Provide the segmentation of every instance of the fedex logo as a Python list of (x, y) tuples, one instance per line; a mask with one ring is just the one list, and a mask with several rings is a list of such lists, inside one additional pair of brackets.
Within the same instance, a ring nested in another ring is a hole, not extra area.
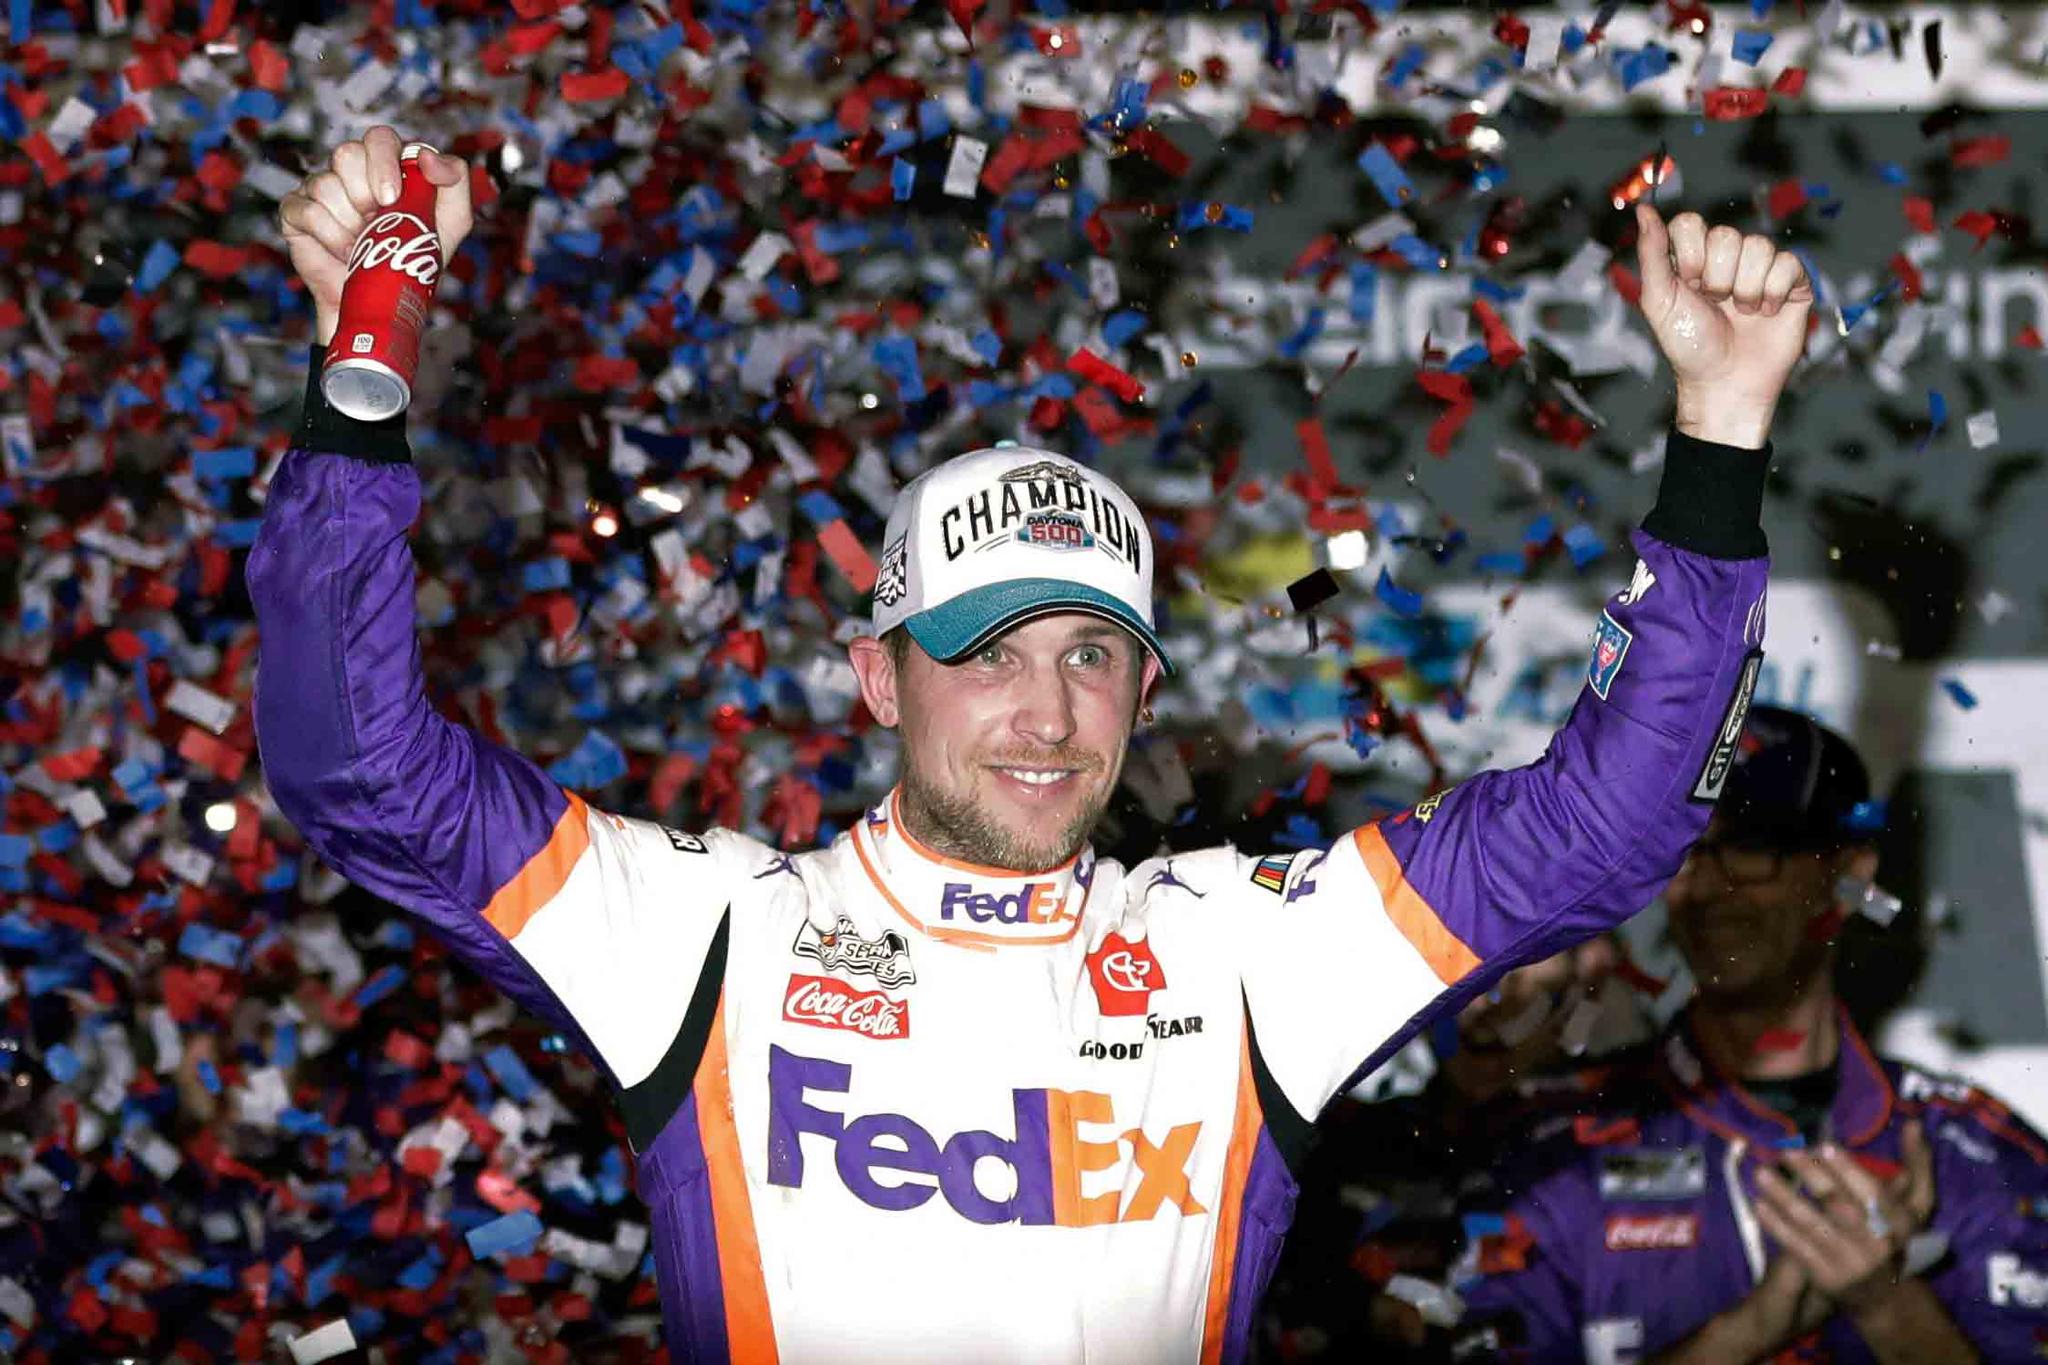
[(943, 888), (940, 909), (940, 920), (952, 921), (958, 913), (977, 923), (1030, 924), (1054, 923), (1066, 917), (1063, 901), (1055, 899), (1057, 888), (1054, 883), (1029, 883), (1016, 892), (1004, 895), (976, 891), (972, 884), (948, 883)]
[[(833, 1165), (842, 1184), (866, 1205), (890, 1212), (916, 1209), (939, 1194), (958, 1215), (978, 1224), (1092, 1226), (1152, 1219), (1169, 1205), (1185, 1216), (1207, 1212), (1192, 1194), (1188, 1167), (1202, 1124), (1175, 1125), (1156, 1145), (1139, 1127), (1118, 1129), (1110, 1096), (1094, 1091), (1015, 1089), (1012, 1093), (1012, 1135), (972, 1129), (941, 1139), (907, 1116), (886, 1113), (851, 1116), (813, 1102), (811, 1098), (850, 1090), (852, 1065), (802, 1056), (770, 1045), (769, 1182), (799, 1188), (808, 1174), (803, 1139), (807, 1134), (831, 1144)], [(1121, 1189), (1090, 1196), (1081, 1194), (1083, 1173), (1123, 1171), (1133, 1166), (1140, 1179), (1126, 1199)], [(999, 1199), (986, 1194), (977, 1177), (977, 1163), (991, 1159), (1010, 1167), (1015, 1180), (994, 1182), (1012, 1192)]]

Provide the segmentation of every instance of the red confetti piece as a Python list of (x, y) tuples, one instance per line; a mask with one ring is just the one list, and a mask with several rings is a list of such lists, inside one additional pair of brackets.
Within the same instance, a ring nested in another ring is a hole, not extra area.
[(51, 142), (45, 132), (38, 130), (20, 141), (19, 145), (41, 171), (45, 180), (53, 186), (61, 183), (70, 176), (70, 167)]
[(1717, 87), (1704, 92), (1704, 112), (1708, 119), (1718, 121), (1733, 121), (1758, 117), (1768, 108), (1769, 92), (1765, 90), (1727, 87)]
[(1125, 402), (1137, 402), (1144, 392), (1143, 383), (1101, 357), (1084, 348), (1076, 351), (1068, 360), (1066, 366), (1068, 370), (1108, 389)]
[(1186, 173), (1191, 163), (1189, 156), (1162, 134), (1151, 128), (1142, 128), (1128, 136), (1127, 147), (1151, 160), (1170, 176), (1178, 177)]
[(1923, 275), (1903, 253), (1895, 253), (1890, 262), (1891, 269), (1900, 282), (1902, 298), (1909, 301), (1921, 298), (1923, 291)]
[(1341, 486), (1342, 481), (1336, 469), (1323, 426), (1319, 418), (1310, 417), (1297, 424), (1296, 433), (1303, 449), (1304, 458), (1309, 470), (1312, 498), (1325, 497)]
[(78, 782), (88, 777), (99, 767), (102, 760), (102, 751), (95, 747), (87, 747), (60, 754), (46, 756), (41, 761), (42, 768), (53, 779), (60, 782)]
[(869, 553), (843, 520), (836, 520), (818, 531), (819, 542), (832, 562), (857, 592), (864, 594), (872, 590), (877, 577), (877, 568)]
[(1998, 219), (1994, 214), (1980, 210), (1972, 210), (1964, 213), (1955, 220), (1952, 226), (1976, 238), (1978, 250), (1982, 248), (1988, 239), (1999, 227)]
[(1573, 1127), (1575, 1141), (1581, 1146), (1598, 1146), (1632, 1143), (1640, 1137), (1640, 1125), (1634, 1117), (1621, 1117), (1612, 1120), (1589, 1114), (1576, 1116)]
[(250, 248), (230, 246), (224, 243), (201, 239), (188, 244), (184, 256), (184, 263), (210, 278), (221, 280), (233, 279), (248, 267), (252, 254)]
[(1507, 325), (1488, 301), (1480, 299), (1474, 301), (1474, 310), (1480, 319), (1492, 363), (1498, 368), (1505, 368), (1523, 355), (1524, 350), (1513, 336)]
[(2019, 347), (2038, 350), (2043, 349), (2043, 339), (2041, 333), (2035, 326), (2029, 325), (2021, 330), (2014, 339), (2014, 344)]
[(1450, 443), (1475, 410), (1476, 406), (1469, 380), (1464, 376), (1441, 371), (1424, 370), (1417, 373), (1417, 382), (1430, 396), (1448, 404), (1448, 408), (1432, 426), (1427, 438), (1427, 449), (1441, 459), (1448, 455)]
[(1803, 93), (1807, 77), (1807, 69), (1799, 67), (1787, 67), (1770, 86), (1773, 93), (1790, 97), (1797, 97)]
[(225, 35), (233, 24), (235, 8), (235, 0), (210, 0), (205, 18), (201, 25), (198, 36), (201, 42), (208, 43), (216, 41)]
[(2011, 140), (2008, 135), (1998, 134), (1959, 140), (1951, 149), (1951, 163), (1958, 167), (1979, 167), (2000, 164), (2010, 158)]
[(1767, 212), (1772, 218), (1782, 219), (1788, 217), (1808, 202), (1808, 195), (1803, 181), (1797, 178), (1790, 178), (1779, 181), (1772, 187), (1767, 200)]
[(1905, 215), (1912, 227), (1920, 233), (1931, 233), (1935, 231), (1934, 209), (1931, 200), (1924, 197), (1908, 195), (1903, 199), (1903, 207)]
[(275, 92), (284, 90), (289, 76), (289, 61), (279, 49), (267, 40), (258, 38), (251, 43), (247, 53), (253, 84), (258, 88)]
[(624, 71), (615, 67), (608, 67), (601, 71), (580, 73), (565, 73), (561, 78), (560, 87), (563, 98), (572, 103), (600, 102), (620, 98), (630, 89), (630, 79)]
[(1639, 304), (1641, 292), (1641, 282), (1633, 270), (1617, 261), (1611, 261), (1607, 268), (1607, 275), (1610, 283), (1625, 301), (1632, 306)]

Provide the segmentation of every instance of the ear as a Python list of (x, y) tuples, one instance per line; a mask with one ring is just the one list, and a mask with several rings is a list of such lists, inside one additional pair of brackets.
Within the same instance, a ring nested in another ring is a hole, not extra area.
[(849, 662), (856, 674), (865, 707), (880, 725), (892, 728), (899, 724), (898, 681), (895, 666), (888, 649), (878, 637), (860, 636), (850, 641), (848, 647)]
[(1140, 646), (1143, 663), (1138, 698), (1138, 708), (1142, 710), (1149, 702), (1163, 674), (1159, 661), (1151, 651)]

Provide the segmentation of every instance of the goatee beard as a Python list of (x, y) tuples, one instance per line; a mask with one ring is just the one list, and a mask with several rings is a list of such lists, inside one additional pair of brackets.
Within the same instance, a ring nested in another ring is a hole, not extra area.
[(1064, 865), (1081, 850), (1106, 808), (1111, 790), (1105, 786), (1077, 812), (1074, 818), (1052, 839), (1035, 841), (1003, 826), (969, 798), (948, 793), (924, 781), (913, 765), (905, 763), (901, 783), (902, 815), (910, 834), (935, 852), (954, 859), (996, 869), (1032, 875)]

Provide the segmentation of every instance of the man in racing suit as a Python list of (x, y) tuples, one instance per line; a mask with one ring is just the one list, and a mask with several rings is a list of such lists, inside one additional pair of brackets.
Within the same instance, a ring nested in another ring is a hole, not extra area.
[(1714, 821), (1666, 892), (1674, 937), (1699, 986), (1694, 1000), (1657, 1041), (1577, 1075), (1576, 1096), (1500, 1174), (1496, 1199), (1474, 1204), (1463, 1344), (1473, 1358), (1622, 1365), (1730, 1365), (1763, 1360), (1939, 1365), (1949, 1362), (2040, 1360), (2048, 1349), (2048, 1145), (1999, 1101), (1974, 1087), (1874, 1055), (1837, 1001), (1831, 973), (1844, 902), (1874, 878), (1878, 853), (1859, 821), (1870, 791), (1862, 762), (1846, 740), (1806, 716), (1761, 704), (1755, 708)]
[[(1141, 698), (1166, 663), (1150, 627), (1151, 542), (1141, 513), (1109, 479), (1047, 452), (997, 448), (940, 465), (902, 492), (885, 536), (874, 640), (854, 642), (865, 704), (904, 733), (906, 782), (827, 848), (790, 856), (725, 828), (688, 833), (592, 808), (528, 761), (435, 714), (422, 692), (408, 535), (422, 498), (401, 425), (357, 426), (326, 410), (309, 384), (307, 426), (276, 474), (247, 572), (263, 638), (255, 711), (265, 775), (279, 807), (326, 862), (425, 921), (480, 973), (585, 1046), (617, 1086), (652, 1232), (669, 1346), (682, 1359), (1214, 1360), (1239, 1358), (1292, 1208), (1291, 1162), (1326, 1099), (1505, 971), (1610, 926), (1655, 895), (1702, 827), (1760, 659), (1766, 567), (1759, 513), (1769, 417), (1803, 342), (1811, 294), (1794, 256), (1683, 214), (1669, 227), (1646, 205), (1639, 217), (1645, 315), (1680, 375), (1678, 419), (1632, 585), (1602, 614), (1589, 686), (1541, 761), (1476, 777), (1396, 818), (1292, 855), (1226, 847), (1123, 867), (1092, 855), (1085, 829), (1112, 787)], [(312, 287), (325, 344), (352, 227), (395, 162), (397, 135), (379, 128), (280, 207), (295, 264)], [(444, 234), (466, 172), (431, 156)], [(961, 850), (1017, 848), (1002, 867)]]

